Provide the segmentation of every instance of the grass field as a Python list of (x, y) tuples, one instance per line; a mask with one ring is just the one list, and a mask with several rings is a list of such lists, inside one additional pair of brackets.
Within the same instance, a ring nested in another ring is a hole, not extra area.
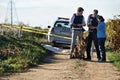
[(36, 66), (41, 63), (42, 63), (42, 61), (46, 56), (51, 55), (51, 52), (47, 50), (41, 46), (41, 41), (42, 37), (39, 36), (37, 37), (33, 35), (30, 34), (32, 33), (27, 33), (27, 35), (25, 35), (20, 38), (15, 38), (11, 36), (4, 35), (3, 37), (1, 34), (0, 39), (0, 76), (12, 74), (10, 73), (21, 72), (28, 70), (31, 67)]
[(120, 53), (107, 52), (108, 57), (113, 64), (114, 65), (118, 68), (119, 72), (120, 70)]

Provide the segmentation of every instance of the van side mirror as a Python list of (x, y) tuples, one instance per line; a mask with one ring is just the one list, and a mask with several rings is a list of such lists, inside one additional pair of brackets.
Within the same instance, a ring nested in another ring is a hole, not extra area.
[(48, 28), (51, 28), (51, 26), (48, 26)]

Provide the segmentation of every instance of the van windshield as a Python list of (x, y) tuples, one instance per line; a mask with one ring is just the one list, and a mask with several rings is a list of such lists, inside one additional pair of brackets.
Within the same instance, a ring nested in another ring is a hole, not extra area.
[(56, 21), (55, 25), (53, 26), (58, 27), (63, 27), (70, 28), (69, 21)]

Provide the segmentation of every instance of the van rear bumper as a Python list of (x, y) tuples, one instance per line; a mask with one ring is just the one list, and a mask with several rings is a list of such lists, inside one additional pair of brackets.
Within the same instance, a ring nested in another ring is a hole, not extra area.
[(52, 36), (48, 36), (48, 40), (49, 42), (53, 42), (65, 44), (71, 44), (71, 39), (60, 38), (58, 37)]

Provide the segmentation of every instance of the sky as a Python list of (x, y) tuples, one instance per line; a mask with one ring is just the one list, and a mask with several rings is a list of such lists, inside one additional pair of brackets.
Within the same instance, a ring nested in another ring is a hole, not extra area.
[[(87, 21), (88, 15), (92, 13), (94, 9), (98, 9), (99, 11), (99, 15), (102, 15), (106, 20), (107, 21), (108, 19), (112, 19), (114, 15), (119, 15), (120, 13), (120, 0), (13, 0), (14, 4), (13, 13), (14, 19), (13, 17), (14, 23), (18, 22), (22, 22), (31, 26), (41, 26), (43, 28), (47, 28), (48, 25), (52, 26), (55, 21), (57, 18), (58, 17), (64, 17), (71, 18), (74, 12), (75, 14), (76, 12), (78, 7), (83, 7), (85, 11), (84, 11), (83, 15), (85, 16), (85, 20)], [(9, 23), (10, 17), (10, 6), (9, 4), (10, 0), (0, 0), (0, 23), (4, 23), (7, 18), (8, 21)]]

